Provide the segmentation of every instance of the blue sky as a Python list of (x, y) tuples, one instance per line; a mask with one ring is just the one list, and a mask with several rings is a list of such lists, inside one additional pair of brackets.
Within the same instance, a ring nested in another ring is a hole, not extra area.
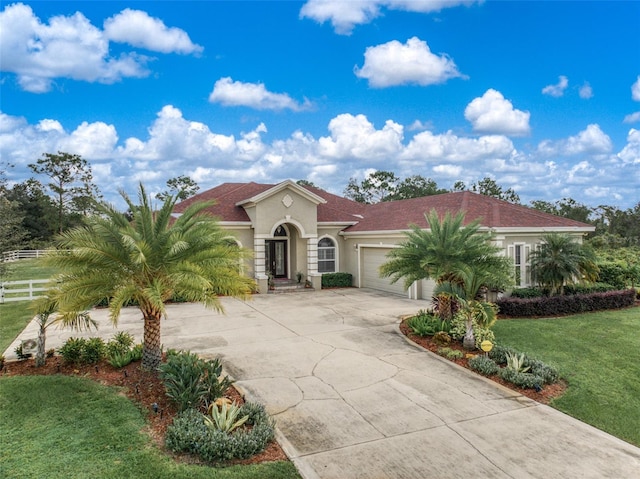
[(163, 191), (167, 178), (190, 175), (203, 190), (224, 182), (276, 182), (286, 179), (305, 179), (340, 195), (351, 177), (361, 179), (374, 169), (392, 171), (402, 178), (416, 174), (435, 179), (440, 187), (449, 188), (459, 179), (468, 184), (488, 176), (517, 191), (524, 203), (538, 199), (554, 201), (569, 197), (591, 206), (603, 204), (627, 208), (640, 202), (640, 2), (393, 0), (357, 2), (314, 0), (306, 2), (245, 1), (67, 2), (63, 1), (0, 3), (0, 152), (10, 180), (18, 183), (32, 175), (27, 166), (46, 152), (64, 151), (80, 154), (91, 163), (95, 180), (107, 200), (118, 203), (118, 188), (133, 193), (141, 180), (151, 192)]

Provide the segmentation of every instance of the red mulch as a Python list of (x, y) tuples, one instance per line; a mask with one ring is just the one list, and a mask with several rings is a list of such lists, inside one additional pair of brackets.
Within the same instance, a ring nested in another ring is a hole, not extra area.
[[(6, 362), (0, 374), (9, 376), (20, 375), (48, 375), (61, 374), (88, 378), (107, 386), (114, 386), (122, 388), (122, 393), (139, 405), (140, 409), (145, 413), (148, 425), (144, 430), (160, 448), (180, 462), (199, 463), (198, 459), (185, 455), (176, 455), (165, 449), (164, 444), (164, 439), (167, 428), (172, 422), (177, 410), (170, 404), (165, 392), (164, 386), (157, 374), (142, 369), (139, 361), (120, 369), (116, 369), (104, 361), (94, 365), (86, 365), (78, 366), (65, 364), (59, 356), (47, 359), (44, 366), (36, 368), (33, 359), (10, 362)], [(273, 439), (262, 453), (245, 460), (229, 462), (229, 465), (238, 464), (250, 464), (273, 461), (286, 461), (288, 458), (278, 443)], [(244, 403), (244, 399), (235, 388), (231, 387), (225, 392), (225, 396), (239, 404)], [(158, 412), (154, 413), (153, 406), (154, 402), (158, 407)]]
[[(566, 391), (567, 386), (564, 381), (560, 381), (554, 384), (544, 385), (541, 391), (537, 392), (532, 389), (523, 389), (503, 380), (495, 374), (487, 378), (521, 394), (534, 400), (544, 404), (549, 404), (552, 399), (559, 397)], [(406, 319), (401, 322), (400, 331), (412, 341), (430, 351), (436, 353), (440, 346), (435, 344), (430, 336), (422, 337), (413, 334), (406, 323)], [(472, 369), (468, 365), (468, 360), (466, 357), (461, 359), (452, 359), (444, 358), (470, 370)], [(463, 348), (461, 343), (453, 341), (446, 347), (459, 350), (466, 354), (470, 352)], [(472, 354), (483, 354), (477, 351)]]

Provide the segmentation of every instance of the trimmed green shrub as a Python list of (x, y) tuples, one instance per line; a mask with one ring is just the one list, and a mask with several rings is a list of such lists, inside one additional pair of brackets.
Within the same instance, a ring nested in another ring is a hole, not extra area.
[(554, 316), (580, 313), (599, 310), (618, 309), (633, 306), (636, 294), (635, 290), (628, 289), (620, 291), (611, 291), (603, 293), (569, 295), (527, 299), (513, 298), (502, 298), (497, 301), (501, 314), (512, 317)]
[(82, 350), (80, 361), (80, 363), (85, 364), (94, 364), (100, 361), (105, 358), (106, 354), (106, 346), (102, 338), (98, 337), (92, 337), (85, 341)]
[(496, 362), (489, 358), (484, 355), (479, 355), (469, 359), (468, 364), (470, 368), (476, 371), (485, 376), (489, 376), (494, 375), (498, 373), (500, 369)]
[(433, 341), (436, 345), (441, 346), (445, 346), (451, 343), (452, 339), (450, 335), (447, 332), (443, 331), (439, 331), (433, 335)]
[(209, 463), (218, 463), (236, 459), (246, 459), (264, 450), (267, 445), (274, 437), (274, 424), (261, 405), (247, 403), (240, 408), (239, 415), (248, 415), (247, 424), (251, 424), (252, 428), (240, 428), (230, 433), (226, 433), (213, 428), (209, 428), (205, 423), (203, 414), (193, 409), (188, 409), (180, 413), (168, 428), (165, 438), (167, 448), (174, 452), (182, 452), (195, 455)]
[(516, 288), (512, 290), (510, 297), (515, 298), (536, 298), (546, 296), (549, 294), (540, 288), (536, 287), (527, 287), (525, 288)]
[(524, 365), (529, 368), (529, 372), (534, 375), (542, 378), (545, 384), (551, 384), (557, 382), (559, 379), (559, 373), (557, 369), (551, 366), (550, 366), (539, 360), (535, 359), (526, 358)]
[(520, 372), (510, 368), (506, 367), (499, 370), (498, 375), (504, 380), (524, 389), (536, 389), (542, 387), (545, 381), (541, 377), (529, 372)]
[(322, 275), (321, 284), (322, 288), (345, 287), (351, 287), (353, 283), (352, 274), (346, 273), (337, 272), (335, 273), (326, 273)]
[(121, 331), (116, 333), (112, 339), (107, 342), (107, 357), (112, 356), (115, 352), (121, 353), (125, 353), (129, 351), (133, 346), (135, 341), (134, 337), (129, 332)]
[(81, 360), (83, 353), (84, 346), (87, 341), (83, 338), (75, 338), (71, 337), (66, 341), (58, 351), (62, 357), (64, 362), (76, 364), (76, 365), (81, 364)]

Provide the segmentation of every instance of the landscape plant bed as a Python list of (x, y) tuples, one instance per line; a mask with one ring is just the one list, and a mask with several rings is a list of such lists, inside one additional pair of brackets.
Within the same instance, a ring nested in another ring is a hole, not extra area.
[[(520, 388), (504, 380), (497, 375), (485, 376), (485, 377), (540, 403), (549, 404), (552, 400), (561, 396), (566, 390), (567, 384), (561, 380), (553, 384), (545, 384), (539, 392), (533, 389), (526, 389)], [(438, 349), (442, 346), (435, 344), (431, 336), (419, 336), (413, 333), (407, 324), (408, 318), (404, 318), (400, 325), (400, 331), (410, 340), (424, 348), (437, 354)], [(454, 350), (461, 351), (465, 356), (459, 359), (442, 358), (455, 363), (472, 371), (468, 364), (467, 354), (479, 355), (484, 353), (478, 350), (470, 351), (465, 350), (460, 342), (453, 341), (446, 346)]]
[[(58, 374), (88, 378), (106, 386), (111, 386), (121, 388), (122, 393), (137, 404), (146, 417), (148, 426), (147, 432), (155, 443), (166, 453), (179, 462), (198, 464), (202, 463), (198, 458), (185, 454), (173, 454), (165, 448), (165, 436), (167, 428), (172, 422), (177, 412), (166, 396), (164, 386), (157, 373), (142, 370), (140, 361), (133, 362), (122, 368), (116, 369), (105, 361), (92, 365), (83, 365), (65, 364), (59, 356), (47, 359), (45, 366), (35, 367), (34, 359), (6, 362), (0, 374), (8, 376), (23, 375), (53, 375)], [(278, 443), (273, 439), (263, 452), (248, 459), (229, 461), (227, 465), (248, 464), (254, 464), (272, 461), (288, 461), (288, 458)], [(239, 404), (244, 404), (244, 398), (233, 386), (225, 391), (225, 396)], [(154, 411), (154, 404), (157, 405), (157, 412)]]

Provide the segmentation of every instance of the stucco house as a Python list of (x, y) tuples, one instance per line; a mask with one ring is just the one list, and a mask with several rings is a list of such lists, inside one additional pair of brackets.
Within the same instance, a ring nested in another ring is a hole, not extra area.
[(316, 289), (320, 289), (322, 273), (345, 272), (353, 274), (353, 285), (399, 294), (415, 299), (430, 299), (433, 285), (430, 281), (415, 282), (407, 291), (400, 281), (394, 284), (378, 275), (378, 268), (386, 259), (386, 254), (406, 238), (404, 234), (412, 223), (428, 229), (424, 213), (434, 209), (440, 213), (465, 211), (465, 223), (480, 219), (481, 229), (493, 232), (495, 241), (514, 262), (517, 284), (527, 286), (530, 282), (528, 254), (541, 240), (541, 235), (548, 232), (563, 232), (574, 236), (581, 241), (583, 236), (594, 229), (591, 225), (544, 213), (536, 210), (467, 191), (366, 205), (329, 193), (318, 188), (299, 185), (293, 181), (287, 180), (277, 184), (239, 183), (224, 183), (175, 205), (175, 215), (195, 201), (215, 200), (216, 204), (209, 210), (234, 237), (239, 245), (253, 251), (252, 260), (245, 267), (245, 273), (256, 279), (260, 292), (267, 292), (269, 275), (276, 279), (295, 279), (298, 271), (308, 278)]

